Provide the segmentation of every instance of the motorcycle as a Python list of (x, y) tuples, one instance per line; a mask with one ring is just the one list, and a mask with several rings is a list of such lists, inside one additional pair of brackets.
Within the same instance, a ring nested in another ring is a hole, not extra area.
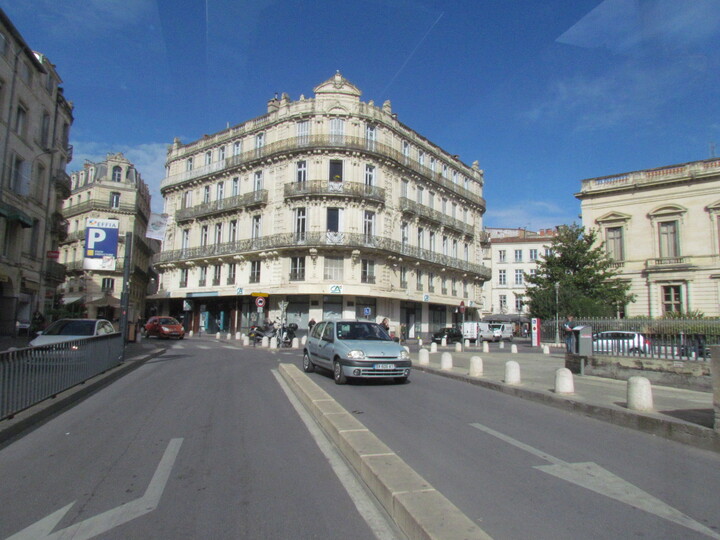
[(283, 323), (281, 326), (278, 337), (278, 343), (280, 347), (291, 347), (294, 338), (295, 338), (298, 325), (294, 323), (287, 324)]
[(248, 336), (255, 346), (263, 341), (262, 340), (265, 336), (269, 340), (277, 335), (277, 327), (272, 323), (262, 326), (252, 326), (248, 332)]

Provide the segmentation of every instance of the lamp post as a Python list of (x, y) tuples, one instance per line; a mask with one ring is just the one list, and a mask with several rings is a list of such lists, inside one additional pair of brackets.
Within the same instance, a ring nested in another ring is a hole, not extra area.
[(559, 338), (559, 289), (560, 285), (558, 281), (554, 285), (555, 291), (556, 309), (555, 341), (556, 346), (560, 343)]

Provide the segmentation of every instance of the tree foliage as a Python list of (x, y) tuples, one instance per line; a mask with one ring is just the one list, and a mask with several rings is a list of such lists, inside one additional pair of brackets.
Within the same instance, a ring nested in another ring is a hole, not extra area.
[[(535, 275), (527, 276), (529, 306), (532, 316), (547, 320), (555, 318), (556, 308), (561, 318), (569, 314), (582, 317), (615, 316), (619, 306), (623, 306), (633, 300), (633, 296), (629, 294), (630, 283), (618, 280), (618, 273), (598, 238), (597, 233), (594, 229), (586, 230), (581, 225), (560, 226), (550, 245), (551, 252), (539, 261)], [(558, 286), (556, 303), (556, 283)]]

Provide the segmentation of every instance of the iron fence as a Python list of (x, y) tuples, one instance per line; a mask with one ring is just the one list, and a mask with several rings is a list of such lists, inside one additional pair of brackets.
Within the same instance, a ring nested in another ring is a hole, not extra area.
[[(593, 354), (631, 356), (684, 361), (707, 361), (710, 356), (710, 346), (720, 344), (720, 319), (666, 319), (628, 318), (624, 319), (602, 318), (577, 318), (574, 322), (575, 326), (591, 326), (593, 336)], [(541, 341), (545, 343), (554, 343), (557, 335), (560, 343), (564, 343), (565, 338), (562, 329), (557, 327), (555, 320), (541, 322)], [(562, 320), (557, 323), (562, 326)]]
[(98, 336), (45, 346), (0, 352), (0, 421), (12, 415), (89, 379), (121, 363), (124, 345), (121, 333)]

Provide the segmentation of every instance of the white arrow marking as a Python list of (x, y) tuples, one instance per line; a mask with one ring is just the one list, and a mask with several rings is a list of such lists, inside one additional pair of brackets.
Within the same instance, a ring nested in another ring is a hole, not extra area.
[(704, 526), (681, 512), (594, 463), (568, 463), (481, 424), (472, 423), (471, 426), (513, 445), (553, 464), (533, 467), (559, 478), (657, 516), (713, 538), (720, 540), (720, 534)]
[(6, 540), (36, 540), (40, 538), (54, 539), (71, 538), (75, 540), (87, 540), (134, 519), (155, 510), (161, 497), (183, 440), (181, 437), (171, 440), (143, 496), (139, 498), (61, 530), (51, 533), (53, 529), (60, 521), (75, 503), (74, 502), (42, 519), (10, 537)]

